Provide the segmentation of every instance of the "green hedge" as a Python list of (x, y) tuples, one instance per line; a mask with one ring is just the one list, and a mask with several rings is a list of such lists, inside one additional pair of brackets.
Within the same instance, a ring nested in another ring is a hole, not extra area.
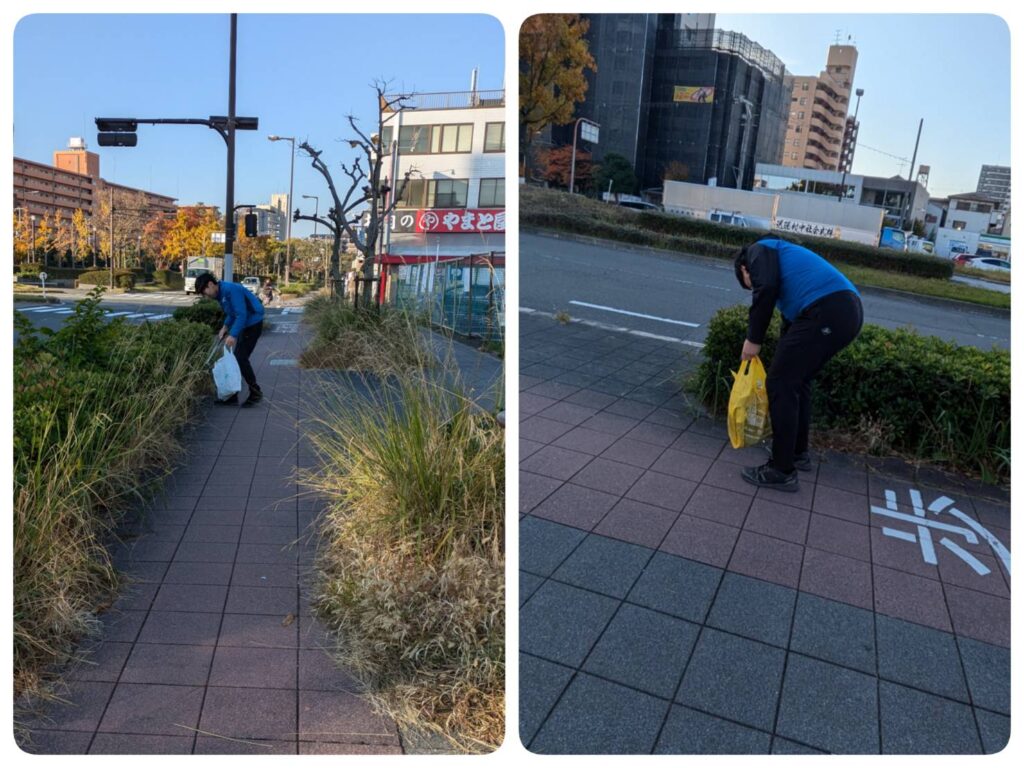
[[(77, 278), (80, 285), (109, 285), (110, 281), (110, 272), (107, 270), (96, 270), (83, 272), (78, 274)], [(118, 269), (114, 271), (114, 283), (116, 287), (127, 289), (135, 288), (136, 275), (132, 270)]]
[(211, 299), (203, 298), (192, 305), (175, 309), (173, 313), (173, 319), (204, 324), (216, 331), (222, 327), (225, 315), (218, 301)]
[[(588, 201), (550, 201), (550, 195), (531, 189), (522, 197), (520, 224), (610, 239), (633, 244), (714, 257), (731, 259), (738, 248), (751, 242), (763, 232), (667, 213), (646, 212), (630, 213), (626, 219), (617, 207)], [(830, 261), (925, 277), (947, 279), (953, 275), (953, 266), (950, 260), (918, 253), (905, 253), (827, 238), (816, 238), (787, 233), (784, 239), (808, 247)]]
[[(867, 324), (856, 341), (832, 360), (816, 378), (813, 403), (815, 427), (852, 433), (881, 452), (893, 450), (924, 460), (947, 464), (954, 468), (978, 471), (987, 479), (1009, 480), (1010, 454), (1010, 352), (996, 349), (985, 351), (902, 330), (890, 330)], [(748, 307), (740, 306), (720, 310), (709, 323), (703, 359), (695, 380), (702, 399), (715, 411), (724, 412), (732, 383), (731, 370), (737, 369), (747, 328)], [(770, 366), (781, 326), (777, 312), (768, 330), (760, 355), (766, 366)]]
[(153, 275), (153, 280), (157, 283), (172, 289), (182, 290), (184, 287), (184, 279), (181, 273), (173, 270), (154, 270)]

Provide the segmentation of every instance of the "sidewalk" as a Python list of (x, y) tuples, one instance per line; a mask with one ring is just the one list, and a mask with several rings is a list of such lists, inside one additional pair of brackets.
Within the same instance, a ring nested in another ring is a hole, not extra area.
[(315, 410), (318, 374), (295, 367), (306, 334), (276, 321), (257, 346), (252, 361), (266, 398), (253, 409), (207, 407), (189, 442), (189, 459), (167, 484), (166, 496), (151, 509), (115, 556), (132, 581), (112, 608), (102, 613), (103, 635), (67, 675), (67, 704), (54, 704), (27, 724), (33, 732), (31, 751), (49, 754), (119, 753), (244, 754), (401, 754), (410, 746), (393, 722), (377, 717), (362, 697), (354, 679), (334, 665), (327, 653), (332, 641), (310, 611), (308, 586), (314, 560), (317, 500), (301, 493), (294, 480), (296, 470), (314, 463), (313, 450), (297, 429), (297, 419)]
[(876, 461), (853, 455), (829, 454), (809, 473), (801, 473), (798, 494), (759, 489), (742, 481), (738, 469), (767, 460), (762, 449), (732, 450), (722, 424), (694, 418), (680, 387), (682, 372), (698, 365), (700, 352), (680, 345), (520, 314), (520, 737), (529, 750), (540, 753), (989, 753), (999, 751), (1009, 739), (1009, 561), (983, 538), (985, 529), (1009, 549), (1009, 500), (997, 489)]

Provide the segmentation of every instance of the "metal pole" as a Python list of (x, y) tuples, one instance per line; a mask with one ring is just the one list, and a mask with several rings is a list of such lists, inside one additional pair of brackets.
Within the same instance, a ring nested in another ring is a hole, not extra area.
[(237, 14), (232, 13), (230, 17), (230, 44), (228, 117), (226, 129), (227, 135), (227, 171), (225, 217), (225, 245), (223, 279), (229, 281), (233, 278), (233, 245), (235, 237), (234, 210), (234, 181), (235, 135), (236, 69)]
[(914, 194), (916, 191), (916, 182), (914, 178), (914, 169), (916, 162), (916, 156), (918, 151), (920, 138), (923, 126), (923, 118), (920, 118), (915, 146), (908, 175), (911, 186), (908, 192), (906, 208), (906, 213), (903, 224), (908, 225), (906, 230), (912, 230), (909, 220), (912, 213), (912, 202)]
[(30, 215), (31, 229), (30, 252), (30, 259), (31, 263), (35, 263), (35, 222), (36, 218), (34, 214)]
[(110, 283), (110, 289), (112, 290), (114, 286), (114, 273), (113, 262), (114, 240), (114, 214), (113, 191), (113, 187), (109, 186), (110, 196), (109, 209), (110, 227), (110, 250), (108, 258), (109, 275)]
[(295, 145), (295, 138), (291, 136), (290, 141), (291, 152), (290, 181), (288, 203), (286, 210), (287, 220), (287, 231), (286, 235), (287, 241), (286, 249), (285, 280), (285, 285), (289, 285), (290, 281), (291, 250), (292, 245), (291, 240), (291, 222), (292, 224), (291, 207), (293, 200), (294, 165)]
[(574, 194), (575, 166), (576, 156), (577, 136), (579, 125), (583, 118), (579, 118), (574, 124), (573, 142), (569, 190), (570, 194)]

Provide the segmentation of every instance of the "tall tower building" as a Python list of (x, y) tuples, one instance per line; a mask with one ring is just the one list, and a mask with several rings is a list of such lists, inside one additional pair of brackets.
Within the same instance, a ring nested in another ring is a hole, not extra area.
[(998, 200), (1002, 208), (1006, 209), (1010, 203), (1011, 183), (1011, 171), (1010, 166), (982, 165), (977, 188), (977, 193)]
[(847, 119), (857, 59), (857, 49), (852, 45), (833, 45), (829, 47), (826, 68), (817, 76), (790, 75), (787, 79), (790, 86), (790, 110), (782, 165), (827, 170), (841, 170), (845, 137), (849, 140), (851, 132), (855, 132), (855, 126), (848, 126)]

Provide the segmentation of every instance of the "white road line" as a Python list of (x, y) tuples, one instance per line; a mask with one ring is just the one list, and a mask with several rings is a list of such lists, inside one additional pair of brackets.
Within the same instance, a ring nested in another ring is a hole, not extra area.
[(126, 319), (140, 318), (149, 317), (151, 313), (130, 313), (126, 315)]
[(616, 308), (599, 305), (573, 300), (568, 303), (575, 305), (636, 317), (693, 328), (699, 328), (700, 324), (669, 319), (642, 313), (633, 312)]
[(124, 311), (120, 311), (122, 312), (108, 313), (107, 314), (108, 317), (115, 317), (127, 315), (131, 314), (130, 312)]
[(161, 314), (150, 317), (151, 320), (159, 320), (169, 318), (173, 316), (171, 313), (167, 313), (169, 314)]
[(73, 309), (59, 309), (61, 310), (57, 310), (52, 314), (73, 314), (75, 310)]
[[(700, 349), (704, 349), (704, 343), (668, 336), (662, 336), (645, 332), (594, 321), (576, 318), (572, 318), (569, 322), (609, 331), (625, 333), (641, 337), (675, 343)], [(520, 313), (525, 314), (537, 315), (554, 319), (556, 318), (556, 314), (525, 307), (519, 307)]]
[(46, 313), (61, 312), (66, 308), (62, 307), (35, 306), (17, 310), (23, 312)]

